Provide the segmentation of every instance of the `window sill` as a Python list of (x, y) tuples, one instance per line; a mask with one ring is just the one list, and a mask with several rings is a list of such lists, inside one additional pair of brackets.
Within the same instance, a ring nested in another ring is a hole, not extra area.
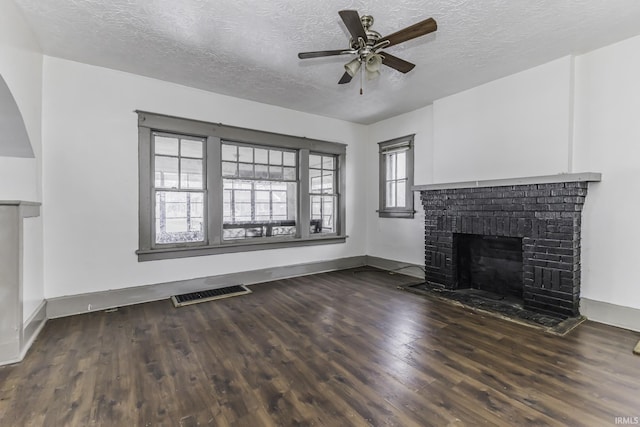
[(348, 236), (330, 235), (331, 236), (312, 237), (305, 239), (283, 239), (275, 241), (264, 241), (260, 242), (250, 241), (232, 241), (213, 246), (206, 246), (171, 248), (163, 248), (140, 250), (136, 251), (139, 262), (190, 257), (253, 251), (318, 245), (344, 243)]
[(410, 219), (414, 218), (414, 215), (416, 211), (412, 210), (402, 211), (391, 211), (379, 210), (377, 211), (378, 213), (380, 218), (405, 218)]

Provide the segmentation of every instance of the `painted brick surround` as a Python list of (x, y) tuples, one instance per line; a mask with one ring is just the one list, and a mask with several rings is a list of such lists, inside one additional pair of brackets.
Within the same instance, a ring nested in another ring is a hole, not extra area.
[(455, 233), (522, 238), (523, 256), (523, 298), (525, 308), (556, 315), (571, 316), (579, 315), (580, 280), (580, 251), (581, 215), (588, 185), (587, 181), (536, 183), (520, 185), (501, 185), (467, 188), (422, 189), (418, 186), (425, 211), (425, 276), (427, 281), (453, 289), (458, 288)]

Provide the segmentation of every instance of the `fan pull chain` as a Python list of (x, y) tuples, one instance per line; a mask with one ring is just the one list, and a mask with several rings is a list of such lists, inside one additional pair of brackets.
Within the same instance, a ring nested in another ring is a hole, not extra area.
[(364, 73), (364, 66), (361, 66), (360, 69), (361, 73), (360, 86), (360, 95), (363, 95), (363, 91)]

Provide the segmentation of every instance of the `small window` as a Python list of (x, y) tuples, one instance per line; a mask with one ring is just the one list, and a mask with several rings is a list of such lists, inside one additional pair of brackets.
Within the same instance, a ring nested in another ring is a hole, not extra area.
[(413, 184), (413, 148), (414, 134), (404, 137), (379, 143), (379, 213), (379, 217), (404, 218), (413, 218), (415, 213), (411, 188)]

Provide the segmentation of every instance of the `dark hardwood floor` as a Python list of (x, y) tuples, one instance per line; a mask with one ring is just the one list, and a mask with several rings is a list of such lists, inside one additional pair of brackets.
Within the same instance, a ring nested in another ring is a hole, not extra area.
[(191, 426), (202, 425), (227, 426), (359, 426), (558, 425), (614, 426), (616, 417), (640, 417), (640, 357), (631, 354), (640, 334), (591, 322), (584, 323), (564, 338), (394, 289), (396, 285), (415, 280), (405, 276), (368, 271), (348, 270), (272, 282), (252, 287), (250, 295), (175, 309), (168, 300), (49, 321), (22, 363), (0, 369), (0, 426)]

